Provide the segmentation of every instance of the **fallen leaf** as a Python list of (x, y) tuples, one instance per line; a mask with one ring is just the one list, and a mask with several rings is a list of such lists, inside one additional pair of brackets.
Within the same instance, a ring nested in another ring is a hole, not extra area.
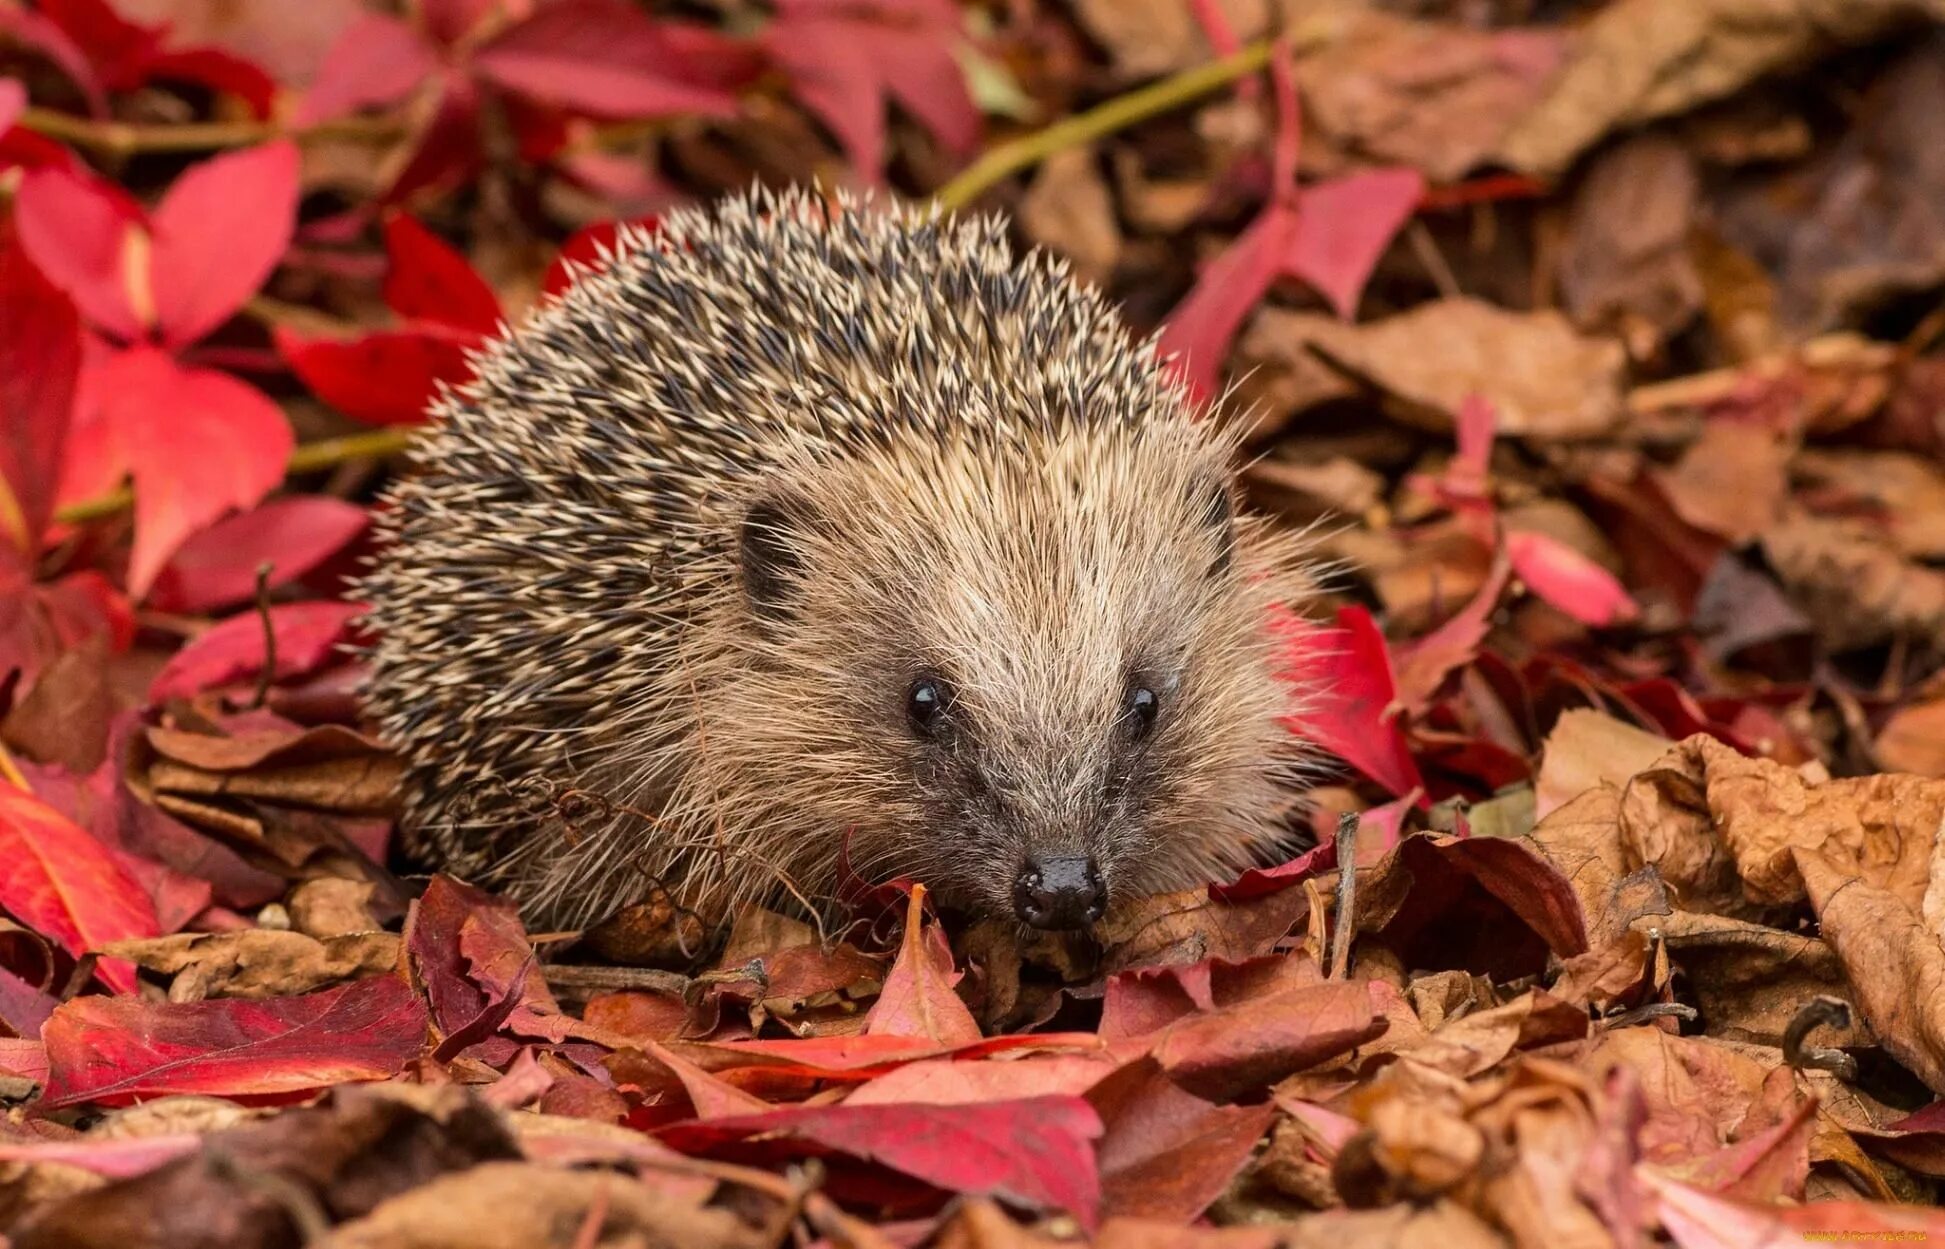
[(165, 347), (177, 349), (197, 341), (229, 319), (269, 276), (290, 244), (298, 200), (298, 152), (294, 143), (283, 140), (201, 161), (177, 179), (149, 217), (150, 273), (156, 327)]
[[(110, 941), (156, 935), (159, 927), (151, 901), (131, 877), (119, 857), (79, 827), (33, 795), (11, 784), (0, 783), (0, 906), (77, 957)], [(96, 968), (101, 980), (122, 992), (132, 992), (136, 984), (132, 968), (112, 960)]]
[(1101, 1174), (1103, 1217), (1139, 1217), (1179, 1224), (1193, 1223), (1222, 1192), (1245, 1164), (1277, 1113), (1273, 1102), (1252, 1106), (1219, 1106), (1192, 1095), (1176, 1085), (1151, 1058), (1129, 1064), (1093, 1087), (1087, 1098), (1099, 1113), (1105, 1130), (1096, 1150)]
[(267, 588), (276, 589), (311, 572), (363, 533), (370, 517), (362, 506), (326, 496), (294, 495), (271, 500), (220, 521), (185, 541), (160, 571), (147, 601), (158, 611), (205, 612), (248, 602), (256, 595), (259, 568), (269, 564)]
[(387, 974), (306, 996), (260, 1000), (218, 999), (183, 1004), (90, 997), (64, 1003), (43, 1029), (50, 1070), (41, 1104), (49, 1108), (86, 1102), (109, 1103), (170, 1093), (200, 1093), (234, 1096), (288, 1095), (351, 1081), (387, 1079), (418, 1055), (425, 1040), (426, 1008), (401, 978)]
[(1387, 646), (1370, 615), (1363, 607), (1346, 607), (1339, 610), (1335, 629), (1320, 629), (1289, 618), (1280, 623), (1289, 644), (1289, 680), (1318, 692), (1315, 704), (1306, 715), (1292, 718), (1288, 725), (1295, 734), (1340, 757), (1399, 796), (1424, 786), (1394, 712), (1398, 699)]
[(1545, 740), (1537, 785), (1536, 818), (1542, 820), (1585, 792), (1603, 784), (1622, 790), (1633, 777), (1659, 761), (1673, 745), (1667, 738), (1636, 727), (1595, 710), (1578, 708), (1562, 712)]
[(1767, 430), (1741, 422), (1718, 420), (1705, 424), (1700, 438), (1686, 449), (1673, 467), (1655, 472), (1655, 480), (1678, 515), (1690, 525), (1740, 545), (1764, 534), (1776, 521), (1789, 492), (1788, 469), (1792, 450)]
[(16, 229), (0, 231), (0, 528), (20, 557), (33, 558), (50, 516), (82, 358), (81, 326), (74, 305), (29, 260)]
[[(148, 697), (153, 704), (227, 685), (259, 673), (267, 659), (264, 616), (253, 610), (232, 616), (207, 631), (172, 657), (150, 686)], [(314, 601), (274, 605), (268, 610), (269, 627), (275, 637), (275, 677), (286, 678), (311, 672), (332, 658), (354, 619), (364, 613), (363, 605), (329, 601)]]
[(919, 1038), (943, 1047), (976, 1043), (982, 1035), (979, 1025), (952, 987), (959, 975), (953, 971), (951, 952), (939, 927), (924, 926), (923, 886), (916, 886), (911, 890), (901, 947), (864, 1025), (864, 1035)]
[(321, 941), (300, 933), (267, 929), (249, 929), (225, 933), (195, 933), (107, 943), (103, 952), (175, 978), (170, 989), (170, 1001), (183, 1002), (219, 997), (256, 999), (302, 994), (342, 981), (383, 974), (398, 965), (399, 937), (386, 932), (365, 932)]

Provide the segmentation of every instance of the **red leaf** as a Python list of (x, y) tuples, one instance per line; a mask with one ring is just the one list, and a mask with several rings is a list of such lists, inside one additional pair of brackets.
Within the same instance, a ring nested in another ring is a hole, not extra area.
[(272, 334), (277, 347), (294, 372), (317, 397), (354, 420), (376, 425), (416, 425), (428, 420), (427, 409), (437, 395), (439, 382), (461, 383), (472, 375), (465, 356), (466, 344), (452, 337), (417, 331), (383, 331), (348, 340), (308, 339), (280, 326)]
[(1103, 1133), (1101, 1119), (1086, 1101), (1072, 1096), (1051, 1096), (969, 1105), (888, 1104), (791, 1108), (760, 1115), (675, 1124), (657, 1133), (664, 1142), (686, 1153), (719, 1153), (744, 1142), (765, 1155), (803, 1153), (800, 1141), (866, 1159), (950, 1192), (999, 1197), (1034, 1209), (1065, 1209), (1091, 1230), (1099, 1202), (1099, 1181), (1091, 1143)]
[(105, 86), (112, 90), (131, 90), (144, 84), (144, 68), (160, 43), (160, 29), (124, 20), (105, 0), (40, 0), (39, 9), (82, 51)]
[(690, 80), (681, 51), (666, 39), (662, 24), (622, 0), (559, 0), (497, 37), (476, 53), (473, 62), (480, 75), (511, 91), (555, 106), (598, 117), (625, 119), (684, 114), (717, 117), (733, 117), (737, 106), (732, 94)]
[(1424, 190), (1424, 180), (1417, 171), (1403, 168), (1372, 171), (1301, 189), (1298, 196), (1297, 227), (1293, 240), (1281, 256), (1279, 271), (1304, 280), (1323, 294), (1340, 317), (1352, 319), (1363, 290), (1390, 242), (1411, 218)]
[[(1209, 885), (1209, 896), (1220, 901), (1240, 902), (1274, 893), (1298, 884), (1310, 876), (1334, 870), (1337, 865), (1334, 829), (1332, 837), (1284, 864), (1264, 869), (1252, 869), (1243, 873), (1232, 885)], [(1403, 822), (1410, 809), (1419, 804), (1421, 793), (1415, 790), (1397, 799), (1360, 813), (1355, 855), (1360, 866), (1374, 863), (1399, 843)]]
[[(209, 629), (172, 657), (150, 685), (149, 700), (156, 705), (178, 696), (187, 696), (256, 675), (265, 662), (264, 624), (258, 612), (251, 610), (237, 614)], [(321, 600), (276, 605), (269, 608), (270, 626), (276, 637), (276, 678), (282, 679), (310, 672), (328, 662), (347, 633), (351, 621), (365, 610), (361, 604)]]
[(394, 216), (385, 225), (385, 240), (390, 266), (382, 291), (387, 305), (402, 318), (428, 321), (478, 335), (492, 335), (498, 328), (502, 312), (495, 292), (462, 255), (411, 218), (402, 214)]
[(197, 613), (230, 606), (254, 599), (259, 566), (270, 563), (269, 585), (276, 587), (303, 576), (362, 534), (369, 518), (364, 508), (343, 500), (321, 495), (294, 495), (272, 500), (248, 511), (223, 519), (185, 543), (158, 576), (149, 598), (150, 605), (163, 612)]
[(866, 1036), (918, 1037), (945, 1046), (971, 1044), (982, 1038), (979, 1025), (952, 987), (958, 978), (953, 968), (952, 955), (941, 930), (935, 925), (928, 928), (923, 923), (923, 886), (912, 887), (900, 951), (862, 1028)]
[(30, 171), (22, 181), (15, 202), (15, 220), (22, 246), (38, 268), (55, 285), (68, 294), (92, 323), (123, 339), (139, 338), (146, 328), (133, 310), (125, 264), (127, 235), (132, 221), (121, 203), (95, 180), (59, 166)]
[[(22, 923), (53, 940), (76, 956), (112, 941), (158, 935), (159, 929), (149, 897), (127, 872), (114, 854), (73, 822), (31, 794), (12, 785), (0, 784), (0, 904)], [(99, 964), (98, 976), (119, 991), (132, 992), (135, 986), (134, 968), (123, 962), (111, 960)]]
[[(295, 439), (281, 409), (258, 390), (223, 372), (185, 367), (155, 348), (134, 346), (84, 374), (84, 394), (69, 455), (68, 478), (72, 484), (129, 472), (135, 479), (135, 537), (127, 579), (131, 596), (142, 598), (168, 558), (185, 539), (233, 507), (251, 507), (281, 481)], [(62, 497), (73, 497), (71, 483)]]
[(502, 0), (424, 0), (419, 6), (429, 31), (435, 39), (447, 44), (455, 43), (477, 28), (488, 15), (502, 9)]
[(967, 152), (978, 140), (981, 119), (953, 50), (962, 37), (959, 15), (953, 5), (926, 0), (879, 0), (875, 3), (846, 0), (779, 0), (776, 18), (763, 36), (771, 56), (791, 74), (794, 94), (829, 127), (859, 172), (876, 179), (884, 163), (886, 97), (894, 98), (954, 153)]
[(1622, 585), (1608, 572), (1577, 551), (1542, 533), (1516, 531), (1506, 534), (1505, 544), (1515, 575), (1540, 598), (1580, 622), (1599, 628), (1632, 619), (1639, 609)]
[(29, 559), (38, 554), (40, 538), (50, 515), (77, 384), (82, 348), (80, 323), (74, 305), (30, 263), (17, 237), (0, 227), (0, 531)]
[(104, 88), (87, 55), (56, 23), (43, 14), (14, 7), (0, 8), (0, 29), (25, 46), (41, 54), (57, 67), (81, 90), (91, 113), (101, 117), (107, 110)]
[(151, 266), (157, 322), (164, 345), (178, 348), (195, 341), (225, 322), (266, 280), (291, 242), (298, 198), (298, 153), (294, 143), (284, 140), (207, 160), (191, 168), (173, 184), (151, 216)]
[(1104, 1216), (1151, 1218), (1179, 1225), (1191, 1223), (1226, 1190), (1276, 1116), (1276, 1104), (1218, 1107), (1179, 1088), (1153, 1061), (1144, 1059), (1129, 1065), (1096, 1086), (1087, 1097), (1104, 1119), (1105, 1132), (1098, 1149)]
[(1367, 610), (1356, 606), (1340, 608), (1335, 629), (1317, 629), (1288, 616), (1277, 622), (1290, 642), (1290, 677), (1315, 693), (1315, 704), (1307, 714), (1288, 723), (1294, 733), (1345, 760), (1398, 796), (1424, 786), (1395, 714), (1396, 687), (1385, 642)]
[(1280, 1080), (1295, 1072), (1338, 1056), (1383, 1033), (1387, 1025), (1366, 983), (1337, 981), (1291, 988), (1270, 996), (1246, 1000), (1214, 1013), (1191, 1016), (1165, 1029), (1150, 1053), (1176, 1083), (1199, 1096), (1222, 1102)]
[(650, 214), (630, 221), (603, 221), (584, 227), (565, 240), (543, 278), (542, 289), (545, 294), (556, 295), (567, 289), (577, 276), (572, 266), (597, 271), (604, 267), (603, 252), (613, 253), (622, 228), (627, 227), (652, 233), (659, 229), (660, 218)]
[(51, 1070), (41, 1105), (48, 1108), (87, 1102), (115, 1103), (166, 1094), (234, 1096), (283, 1096), (351, 1081), (389, 1078), (422, 1051), (426, 1024), (425, 1007), (402, 979), (388, 974), (309, 995), (258, 1000), (222, 999), (176, 1003), (88, 997), (64, 1003), (42, 1031)]
[(31, 568), (23, 563), (10, 567), (0, 559), (0, 682), (17, 670), (23, 688), (31, 686), (45, 664), (96, 635), (106, 633), (111, 650), (126, 651), (134, 636), (134, 618), (128, 602), (103, 575), (90, 569), (70, 574), (50, 584), (35, 584), (30, 580)]
[(1175, 359), (1175, 366), (1198, 398), (1208, 399), (1220, 392), (1220, 372), (1231, 343), (1242, 324), (1273, 281), (1276, 258), (1286, 253), (1297, 219), (1288, 209), (1273, 205), (1200, 272), (1192, 289), (1168, 315), (1159, 340), (1159, 351)]
[(327, 52), (306, 95), (293, 117), (293, 125), (301, 128), (342, 117), (364, 107), (393, 103), (411, 93), (432, 75), (438, 64), (436, 51), (405, 20), (385, 14), (367, 12), (347, 26)]
[(0, 79), (0, 133), (13, 127), (28, 104), (27, 92), (21, 83), (14, 79)]

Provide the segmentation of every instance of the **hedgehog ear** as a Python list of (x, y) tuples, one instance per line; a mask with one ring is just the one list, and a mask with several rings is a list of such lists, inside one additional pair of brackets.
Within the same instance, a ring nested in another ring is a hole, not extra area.
[(747, 508), (740, 526), (738, 547), (741, 582), (752, 610), (760, 619), (783, 620), (792, 616), (795, 591), (805, 567), (799, 539), (809, 514), (807, 505), (795, 495), (772, 492), (760, 496)]
[(1204, 521), (1216, 541), (1216, 554), (1210, 566), (1210, 576), (1218, 576), (1228, 571), (1233, 564), (1236, 544), (1235, 529), (1235, 506), (1228, 483), (1220, 479), (1204, 479), (1194, 488), (1203, 511)]

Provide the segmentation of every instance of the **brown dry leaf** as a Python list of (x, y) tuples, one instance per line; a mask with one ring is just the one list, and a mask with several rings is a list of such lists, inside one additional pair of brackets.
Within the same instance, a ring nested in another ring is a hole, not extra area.
[(1824, 937), (1843, 962), (1853, 988), (1852, 1000), (1884, 1048), (1935, 1091), (1945, 1095), (1945, 953), (1938, 932), (1910, 902), (1813, 848), (1799, 847), (1793, 857), (1806, 885)]
[(1243, 473), (1252, 490), (1273, 494), (1277, 512), (1300, 524), (1322, 516), (1360, 517), (1381, 505), (1388, 485), (1382, 475), (1345, 456), (1334, 456), (1321, 462), (1298, 462), (1273, 455), (1251, 462)]
[(1877, 509), (1889, 538), (1902, 554), (1917, 559), (1945, 559), (1945, 468), (1934, 460), (1900, 452), (1843, 449), (1803, 449), (1791, 464), (1794, 477), (1822, 502), (1826, 500), (1848, 509), (1864, 505)]
[(1938, 697), (1901, 708), (1889, 718), (1873, 743), (1873, 750), (1879, 764), (1887, 769), (1935, 778), (1945, 778), (1945, 692)]
[[(1798, 934), (1719, 916), (1676, 911), (1656, 924), (1674, 961), (1683, 968), (1705, 1035), (1746, 1043), (1780, 1047), (1785, 1029), (1804, 1004), (1820, 994), (1847, 999), (1849, 990), (1842, 963), (1826, 942)], [(1865, 1045), (1871, 1042), (1859, 1023), (1850, 1028), (1820, 1031), (1817, 1045)]]
[(1316, 356), (1382, 392), (1393, 416), (1440, 431), (1452, 430), (1457, 405), (1477, 393), (1495, 406), (1500, 433), (1542, 439), (1586, 438), (1612, 431), (1624, 412), (1620, 393), (1626, 353), (1617, 341), (1580, 335), (1561, 312), (1515, 312), (1465, 296), (1431, 301), (1384, 320), (1356, 325), (1319, 315), (1266, 307), (1251, 320), (1238, 345), (1237, 373), (1259, 368), (1267, 374), (1252, 389), (1270, 407), (1270, 417), (1288, 419), (1305, 396), (1278, 392), (1292, 371), (1313, 368)]
[(1102, 949), (1097, 971), (1103, 974), (1160, 963), (1185, 964), (1212, 958), (1238, 963), (1268, 952), (1304, 918), (1309, 906), (1301, 890), (1288, 889), (1243, 902), (1222, 902), (1211, 899), (1205, 888), (1136, 899), (1111, 911), (1094, 933)]
[(324, 725), (297, 733), (266, 731), (227, 737), (163, 728), (148, 728), (144, 739), (156, 754), (147, 771), (154, 792), (206, 798), (230, 796), (263, 800), (349, 814), (380, 814), (390, 809), (397, 791), (399, 764), (395, 757), (377, 742), (343, 726)]
[[(1274, 1229), (1285, 1234), (1274, 1242), (1281, 1249), (1503, 1249), (1507, 1242), (1502, 1235), (1454, 1200), (1441, 1200), (1427, 1207), (1402, 1204), (1372, 1210), (1333, 1210), (1300, 1219), (1287, 1229)], [(1184, 1242), (1184, 1249), (1196, 1249), (1197, 1242)]]
[(1635, 874), (1620, 832), (1620, 790), (1601, 784), (1557, 809), (1535, 827), (1527, 840), (1570, 883), (1586, 921), (1589, 947), (1600, 950), (1618, 940), (1635, 917), (1667, 909), (1656, 882)]
[(35, 678), (24, 697), (15, 702), (0, 725), (0, 735), (8, 745), (40, 763), (57, 764), (80, 776), (94, 772), (108, 752), (111, 723), (117, 706), (107, 667), (107, 639), (99, 634), (85, 644), (58, 654)]
[(1438, 1106), (1415, 1104), (1401, 1097), (1378, 1103), (1367, 1119), (1374, 1159), (1389, 1175), (1394, 1193), (1417, 1202), (1445, 1193), (1473, 1175), (1485, 1155), (1485, 1140), (1479, 1130), (1459, 1115)]
[(301, 882), (292, 890), (285, 903), (294, 930), (319, 940), (377, 931), (381, 926), (372, 910), (374, 887), (371, 882), (337, 877), (320, 877)]
[(1945, 166), (1931, 121), (1945, 87), (1945, 41), (1914, 39), (1909, 52), (1874, 80), (1850, 111), (1850, 124), (1839, 141), (1820, 157), (1769, 179), (1753, 179), (1725, 201), (1718, 215), (1723, 234), (1777, 276), (1777, 314), (1785, 329), (1799, 336), (1857, 323), (1895, 298), (1931, 291), (1945, 276)]
[(1768, 430), (1756, 425), (1732, 420), (1708, 421), (1699, 437), (1671, 468), (1655, 470), (1652, 475), (1678, 516), (1692, 526), (1740, 545), (1764, 534), (1773, 525), (1788, 494), (1788, 469), (1792, 449)]
[[(438, 1178), (393, 1198), (365, 1216), (342, 1225), (314, 1244), (313, 1249), (525, 1249), (538, 1245), (561, 1244), (564, 1230), (578, 1249), (752, 1249), (773, 1243), (729, 1209), (672, 1200), (670, 1192), (625, 1174), (608, 1171), (573, 1171), (516, 1162), (494, 1162)], [(593, 1229), (583, 1237), (574, 1229)]]
[(1467, 1079), (1495, 1069), (1519, 1050), (1583, 1039), (1587, 1034), (1588, 1016), (1584, 1009), (1543, 990), (1533, 990), (1505, 1004), (1444, 1022), (1430, 1035), (1403, 1048), (1415, 1062)]
[(254, 928), (222, 933), (186, 933), (155, 938), (115, 942), (102, 947), (103, 955), (130, 960), (149, 970), (176, 977), (170, 985), (169, 1000), (183, 1003), (214, 997), (258, 998), (301, 994), (345, 980), (392, 971), (399, 963), (400, 939), (397, 934), (370, 930), (321, 940), (296, 932)]
[(1825, 647), (1838, 652), (1874, 645), (1898, 636), (1923, 640), (1945, 634), (1945, 573), (1905, 559), (1887, 536), (1865, 521), (1798, 516), (1787, 518), (1763, 535), (1763, 549), (1779, 578), (1814, 624)]
[[(1157, 76), (1210, 61), (1215, 55), (1190, 7), (1173, 0), (1077, 0), (1074, 11), (1090, 37), (1105, 49), (1118, 77), (1125, 80)], [(1269, 0), (1218, 0), (1217, 7), (1240, 40), (1253, 39), (1266, 30), (1270, 14)]]
[(1541, 821), (1587, 791), (1603, 784), (1621, 790), (1633, 776), (1659, 761), (1673, 743), (1666, 738), (1591, 709), (1579, 708), (1562, 712), (1545, 741), (1536, 789), (1536, 815)]
[[(1418, 169), (1434, 182), (1455, 182), (1476, 167), (1492, 162), (1505, 134), (1542, 99), (1564, 60), (1570, 42), (1556, 30), (1535, 28), (1480, 31), (1452, 23), (1415, 21), (1365, 7), (1335, 5), (1328, 44), (1299, 59), (1297, 72), (1308, 123), (1324, 142), (1305, 145), (1305, 165), (1316, 172), (1332, 172), (1343, 164), (1405, 165)], [(1333, 5), (1288, 3), (1299, 22)]]
[(1684, 327), (1702, 307), (1704, 289), (1688, 244), (1697, 205), (1698, 179), (1693, 160), (1678, 142), (1652, 134), (1625, 141), (1595, 159), (1573, 197), (1559, 279), (1563, 303), (1582, 329), (1618, 334), (1638, 359), (1651, 355), (1665, 339)]
[(1492, 1100), (1473, 1110), (1468, 1118), (1483, 1132), (1504, 1162), (1489, 1171), (1476, 1196), (1475, 1211), (1511, 1233), (1514, 1244), (1524, 1249), (1555, 1249), (1560, 1246), (1596, 1248), (1613, 1244), (1611, 1234), (1581, 1193), (1580, 1175), (1597, 1140), (1594, 1086), (1582, 1072), (1563, 1064), (1528, 1058), (1515, 1067)]
[(1941, 16), (1934, 0), (1623, 0), (1600, 10), (1576, 35), (1567, 63), (1544, 96), (1497, 145), (1497, 154), (1509, 166), (1544, 176), (1557, 175), (1605, 135), (1725, 97), (1768, 73), (1802, 63), (1833, 46), (1866, 44), (1895, 29)]
[(1112, 195), (1100, 171), (1092, 148), (1074, 148), (1056, 154), (1040, 165), (1017, 210), (1017, 222), (1033, 242), (1069, 260), (1076, 276), (1084, 283), (1101, 287), (1112, 274), (1123, 244)]
[(1686, 909), (1752, 919), (1802, 901), (1805, 892), (1791, 850), (1813, 849), (1854, 869), (1854, 874), (1917, 908), (1924, 897), (1941, 818), (1945, 818), (1945, 782), (1890, 773), (1811, 785), (1797, 771), (1768, 760), (1747, 758), (1709, 736), (1699, 735), (1684, 740), (1629, 786), (1621, 808), (1622, 835), (1634, 862), (1656, 866)]

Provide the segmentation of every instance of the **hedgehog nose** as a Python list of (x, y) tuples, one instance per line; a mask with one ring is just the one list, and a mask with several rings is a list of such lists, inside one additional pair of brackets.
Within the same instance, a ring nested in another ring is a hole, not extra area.
[(1098, 866), (1092, 858), (1083, 856), (1050, 856), (1026, 861), (1017, 882), (1013, 897), (1016, 914), (1025, 924), (1038, 929), (1074, 929), (1083, 927), (1099, 919), (1105, 910), (1106, 892)]

